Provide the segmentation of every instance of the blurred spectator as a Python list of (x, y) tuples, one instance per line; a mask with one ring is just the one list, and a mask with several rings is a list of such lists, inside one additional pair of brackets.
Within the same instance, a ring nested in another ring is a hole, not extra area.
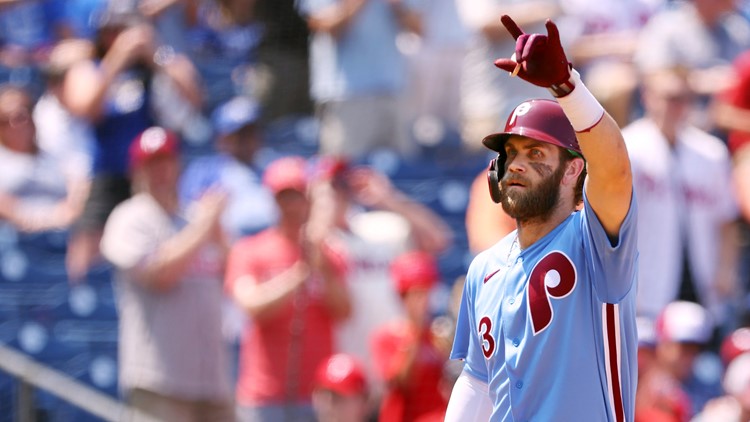
[(689, 79), (691, 87), (699, 96), (699, 107), (693, 117), (695, 125), (705, 130), (711, 129), (713, 125), (706, 109), (710, 95), (723, 90), (731, 79), (731, 62), (743, 51), (750, 48), (750, 20), (738, 11), (738, 0), (687, 0), (672, 2), (672, 6), (655, 14), (642, 29), (634, 58), (635, 63), (641, 72), (645, 73), (664, 68), (684, 67), (691, 70)]
[(310, 219), (310, 201), (316, 198), (307, 194), (308, 165), (302, 157), (285, 157), (272, 162), (264, 172), (263, 183), (274, 193), (280, 214), (276, 225), (256, 235), (245, 238), (234, 244), (229, 259), (226, 278), (226, 288), (253, 320), (245, 329), (240, 353), (239, 376), (236, 394), (241, 421), (315, 421), (312, 405), (312, 393), (316, 369), (333, 351), (333, 330), (335, 322), (349, 316), (350, 306), (344, 278), (345, 265), (340, 256), (329, 244), (328, 233), (315, 228), (319, 223)]
[(735, 306), (739, 313), (737, 317), (740, 325), (750, 324), (750, 49), (737, 58), (733, 64), (734, 74), (734, 79), (727, 90), (714, 97), (714, 104), (712, 116), (718, 126), (728, 132), (728, 144), (733, 160), (733, 166), (732, 177), (741, 215), (741, 237), (740, 242), (743, 246), (741, 254), (740, 283), (739, 289), (735, 294)]
[(88, 191), (87, 173), (73, 163), (64, 161), (44, 150), (37, 143), (36, 124), (31, 115), (33, 103), (29, 94), (24, 88), (7, 85), (0, 86), (0, 219), (6, 220), (21, 231), (33, 232), (57, 229), (67, 229), (80, 214)]
[(495, 244), (505, 236), (516, 229), (516, 222), (506, 214), (500, 205), (493, 202), (488, 193), (488, 188), (487, 170), (483, 170), (474, 179), (471, 185), (468, 204), (466, 209), (465, 222), (469, 251), (473, 254), (477, 254)]
[(203, 0), (197, 2), (194, 15), (188, 15), (187, 54), (195, 65), (202, 79), (205, 96), (203, 110), (207, 113), (213, 112), (214, 108), (237, 95), (253, 95), (254, 84), (253, 77), (254, 67), (257, 62), (258, 47), (263, 37), (263, 28), (254, 11), (255, 0)]
[(316, 373), (315, 384), (312, 395), (313, 406), (317, 417), (317, 422), (366, 422), (368, 418), (368, 387), (365, 373), (361, 363), (351, 356), (339, 353), (331, 356), (320, 364)]
[(65, 75), (72, 66), (81, 61), (91, 59), (94, 53), (94, 45), (90, 41), (82, 39), (68, 39), (58, 42), (51, 50), (48, 61), (42, 68), (45, 79), (45, 90), (34, 106), (33, 119), (38, 122), (44, 122), (37, 127), (37, 137), (40, 148), (49, 152), (62, 162), (66, 162), (80, 169), (85, 175), (90, 176), (92, 164), (94, 137), (90, 124), (85, 120), (75, 116), (70, 112), (64, 102), (63, 92)]
[(82, 281), (97, 257), (97, 246), (104, 223), (114, 206), (130, 196), (130, 184), (127, 172), (127, 148), (137, 134), (155, 123), (151, 90), (154, 77), (164, 73), (178, 87), (188, 102), (198, 107), (201, 100), (197, 76), (193, 67), (185, 57), (179, 55), (163, 56), (157, 53), (157, 45), (152, 27), (137, 16), (129, 12), (120, 12), (113, 6), (102, 16), (96, 40), (96, 58), (76, 63), (66, 74), (62, 101), (74, 115), (84, 118), (92, 125), (95, 136), (92, 185), (90, 194), (69, 244), (67, 262), (69, 278), (74, 281)]
[(55, 29), (59, 21), (61, 2), (53, 0), (5, 0), (0, 3), (0, 82), (7, 82), (26, 86), (33, 98), (37, 98), (42, 89), (42, 83), (39, 65), (46, 60), (48, 49), (57, 41), (57, 35)]
[(636, 71), (632, 59), (637, 47), (639, 32), (653, 14), (661, 8), (669, 0), (633, 0), (629, 1), (609, 0), (559, 0), (563, 15), (558, 23), (565, 38), (564, 43), (568, 44), (569, 59), (580, 73), (587, 86), (621, 127), (629, 123), (634, 109), (637, 84)]
[(218, 220), (227, 198), (220, 192), (209, 192), (185, 210), (178, 205), (177, 185), (180, 169), (178, 140), (175, 135), (159, 127), (152, 127), (142, 132), (132, 143), (129, 154), (133, 177), (134, 195), (116, 207), (107, 221), (101, 243), (102, 254), (118, 269), (115, 276), (118, 291), (120, 380), (121, 388), (129, 404), (161, 420), (170, 421), (235, 421), (228, 373), (227, 351), (221, 333), (222, 276), (228, 247)]
[(255, 68), (258, 77), (256, 89), (264, 112), (262, 118), (264, 122), (270, 123), (282, 118), (301, 115), (310, 115), (314, 111), (310, 96), (309, 41), (309, 30), (307, 24), (295, 7), (297, 0), (255, 0), (255, 11), (257, 20), (263, 25), (263, 36), (257, 50), (258, 63)]
[(720, 395), (721, 389), (717, 379), (715, 384), (697, 376), (695, 368), (698, 357), (711, 338), (713, 327), (710, 316), (704, 308), (693, 302), (677, 301), (669, 304), (660, 315), (656, 323), (656, 344), (654, 365), (639, 380), (636, 396), (636, 419), (640, 420), (642, 412), (657, 409), (670, 414), (678, 421), (688, 421), (694, 413), (700, 410), (707, 401)]
[[(413, 249), (422, 250), (436, 255), (447, 248), (451, 240), (451, 231), (442, 218), (420, 203), (413, 200), (394, 186), (385, 174), (364, 166), (354, 166), (345, 161), (324, 156), (319, 160), (317, 174), (318, 181), (313, 187), (313, 194), (317, 200), (311, 213), (332, 218), (325, 224), (331, 226), (336, 240), (346, 252), (348, 265), (347, 281), (352, 303), (352, 316), (338, 327), (336, 335), (336, 350), (353, 355), (366, 365), (372, 400), (376, 403), (382, 391), (382, 382), (376, 377), (371, 351), (363, 338), (369, 338), (375, 329), (390, 321), (399, 319), (403, 314), (402, 304), (392, 282), (389, 268), (393, 259), (400, 254)], [(315, 217), (320, 221), (326, 217)]]
[(391, 268), (393, 283), (403, 302), (406, 314), (404, 319), (392, 322), (378, 328), (371, 338), (372, 353), (379, 375), (386, 382), (386, 389), (379, 412), (379, 422), (402, 422), (415, 421), (434, 413), (443, 413), (447, 407), (447, 399), (440, 391), (443, 368), (448, 356), (438, 348), (431, 327), (430, 291), (441, 279), (435, 258), (426, 252), (414, 251), (399, 255), (393, 262)]
[(416, 148), (407, 135), (405, 100), (403, 93), (407, 86), (408, 76), (406, 59), (397, 46), (397, 37), (401, 31), (421, 32), (421, 21), (408, 0), (302, 0), (299, 7), (302, 15), (306, 18), (312, 33), (310, 52), (311, 72), (311, 95), (316, 104), (321, 125), (320, 134), (320, 149), (322, 153), (342, 156), (352, 159), (360, 159), (370, 152), (380, 148), (390, 148), (403, 155), (413, 154)]
[(515, 41), (508, 33), (500, 22), (500, 15), (507, 14), (513, 17), (516, 23), (528, 33), (536, 32), (547, 33), (543, 26), (546, 19), (555, 17), (560, 11), (556, 0), (528, 0), (509, 2), (502, 0), (457, 0), (458, 10), (464, 24), (470, 31), (470, 38), (461, 71), (461, 95), (460, 104), (463, 123), (461, 133), (464, 144), (471, 152), (482, 149), (480, 140), (488, 133), (498, 132), (503, 126), (507, 117), (515, 106), (529, 98), (551, 97), (547, 91), (526, 83), (518, 78), (509, 78), (494, 66), (494, 60), (500, 57), (510, 57), (515, 51)]
[(635, 193), (638, 197), (640, 262), (639, 269), (638, 314), (654, 319), (670, 301), (680, 299), (694, 301), (704, 305), (711, 313), (718, 327), (723, 327), (728, 321), (727, 299), (735, 292), (737, 261), (736, 226), (737, 208), (732, 189), (729, 155), (725, 145), (718, 139), (693, 126), (688, 119), (693, 97), (684, 75), (675, 70), (664, 70), (645, 75), (642, 86), (645, 117), (634, 122), (623, 130), (633, 169)]
[(450, 136), (454, 136), (460, 131), (460, 94), (461, 64), (465, 55), (468, 38), (468, 30), (460, 19), (455, 0), (433, 0), (421, 2), (419, 9), (422, 16), (422, 37), (413, 35), (414, 51), (407, 55), (410, 69), (409, 90), (409, 111), (412, 136), (418, 143), (425, 145), (435, 145)]
[(260, 125), (261, 112), (257, 103), (247, 97), (238, 96), (218, 107), (211, 116), (216, 138), (214, 142), (216, 153), (199, 157), (192, 160), (181, 181), (181, 198), (185, 201), (191, 201), (201, 196), (206, 190), (219, 189), (228, 193), (228, 204), (222, 215), (222, 224), (233, 241), (250, 234), (255, 234), (273, 224), (277, 218), (276, 204), (271, 193), (261, 182), (259, 165), (256, 161), (256, 153), (261, 146), (263, 129)]
[(744, 422), (750, 420), (750, 353), (745, 352), (734, 359), (729, 365), (726, 371), (723, 382), (724, 389), (727, 393), (726, 395), (712, 400), (708, 402), (702, 412), (700, 412), (691, 422), (711, 422), (715, 421), (728, 422)]

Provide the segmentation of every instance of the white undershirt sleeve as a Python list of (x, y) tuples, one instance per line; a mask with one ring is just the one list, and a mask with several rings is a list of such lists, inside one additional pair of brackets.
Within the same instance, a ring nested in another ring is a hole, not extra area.
[(456, 381), (454, 385), (447, 409), (444, 422), (484, 422), (489, 421), (492, 412), (493, 406), (489, 396), (487, 383), (484, 382), (470, 375), (464, 370)]

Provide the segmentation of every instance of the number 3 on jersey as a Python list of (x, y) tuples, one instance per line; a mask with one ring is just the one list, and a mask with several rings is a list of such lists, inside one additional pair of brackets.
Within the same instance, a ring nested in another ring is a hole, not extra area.
[(480, 338), (482, 346), (482, 351), (485, 357), (485, 358), (489, 359), (495, 351), (495, 339), (491, 334), (492, 324), (492, 320), (488, 316), (484, 316), (479, 323), (479, 330)]

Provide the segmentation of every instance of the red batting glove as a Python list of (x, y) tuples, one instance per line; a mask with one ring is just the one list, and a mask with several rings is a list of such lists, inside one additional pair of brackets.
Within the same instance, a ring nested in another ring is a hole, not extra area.
[(517, 72), (518, 77), (535, 85), (546, 88), (553, 88), (565, 84), (570, 77), (571, 66), (561, 45), (558, 28), (549, 18), (545, 24), (548, 35), (524, 33), (509, 15), (503, 15), (500, 20), (516, 41), (515, 60), (503, 58), (494, 61), (495, 66), (513, 74), (516, 69), (517, 64), (521, 64)]

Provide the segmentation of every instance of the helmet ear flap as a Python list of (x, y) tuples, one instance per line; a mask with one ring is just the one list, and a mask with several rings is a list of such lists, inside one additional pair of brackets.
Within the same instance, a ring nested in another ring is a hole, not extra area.
[(500, 176), (500, 169), (499, 169), (502, 156), (498, 155), (498, 157), (493, 159), (490, 163), (488, 169), (487, 176), (490, 196), (494, 203), (501, 203), (501, 194), (499, 186)]

